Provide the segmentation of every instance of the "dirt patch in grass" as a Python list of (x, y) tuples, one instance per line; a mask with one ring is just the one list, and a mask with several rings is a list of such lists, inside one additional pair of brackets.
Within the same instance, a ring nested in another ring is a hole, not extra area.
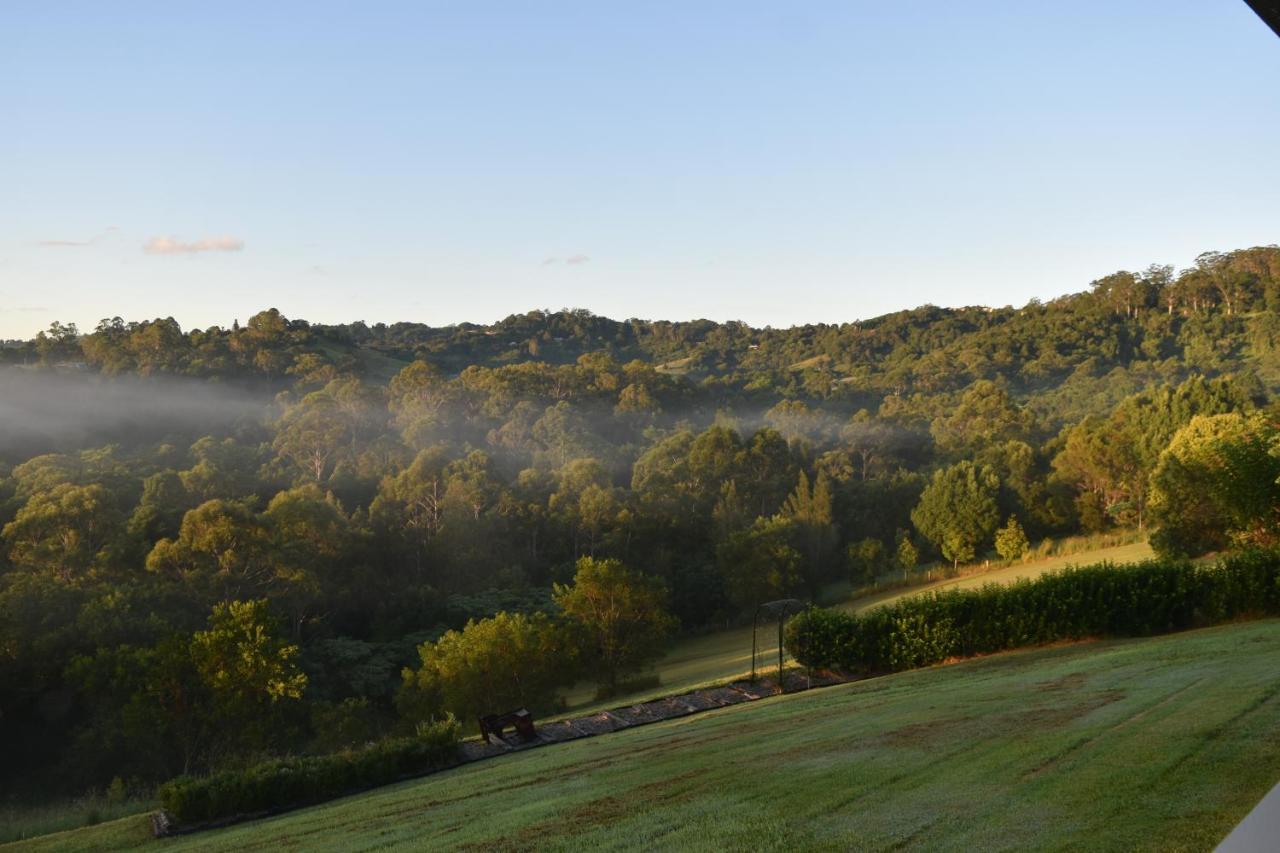
[(696, 787), (683, 784), (701, 775), (698, 771), (687, 771), (676, 776), (641, 785), (621, 795), (607, 795), (584, 803), (559, 813), (555, 817), (529, 825), (513, 837), (469, 844), (459, 849), (517, 851), (534, 849), (542, 842), (552, 839), (561, 840), (609, 826), (654, 806), (668, 807), (677, 803), (693, 799), (697, 792)]
[(880, 743), (893, 747), (924, 746), (943, 741), (952, 741), (965, 731), (972, 728), (977, 718), (970, 716), (963, 716), (910, 724), (886, 733), (878, 739)]
[(1121, 700), (1128, 694), (1119, 688), (1112, 688), (1092, 695), (1073, 703), (1060, 705), (1042, 705), (1001, 715), (996, 719), (1001, 727), (1007, 725), (1015, 729), (1033, 729), (1056, 728), (1101, 708)]
[[(1031, 779), (1040, 776), (1059, 765), (1067, 758), (1097, 743), (1107, 736), (1130, 724), (1143, 718), (1154, 709), (1167, 703), (1195, 684), (1176, 690), (1152, 705), (1143, 708), (1122, 720), (1091, 736), (1078, 739), (1022, 775), (1024, 779)], [(1123, 698), (1126, 694), (1124, 690), (1112, 689), (1099, 694), (1099, 699), (1106, 699), (1110, 701), (1093, 703), (1092, 710)]]
[(1034, 685), (1036, 689), (1044, 691), (1053, 691), (1053, 692), (1078, 689), (1086, 683), (1088, 677), (1082, 672), (1075, 672), (1057, 678), (1039, 682)]

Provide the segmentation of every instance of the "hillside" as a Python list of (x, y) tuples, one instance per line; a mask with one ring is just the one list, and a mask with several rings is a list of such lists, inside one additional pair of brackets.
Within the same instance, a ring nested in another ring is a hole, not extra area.
[[(1041, 556), (1061, 538), (1146, 536), (1162, 558), (1279, 545), (1271, 507), (1280, 504), (1280, 319), (1280, 247), (1207, 254), (1177, 276), (1165, 267), (1107, 275), (1081, 293), (1020, 308), (915, 308), (860, 322), (775, 329), (705, 321), (610, 320), (584, 311), (528, 312), (487, 326), (321, 325), (267, 309), (227, 328), (183, 329), (171, 317), (134, 323), (111, 317), (86, 334), (59, 322), (25, 344), (0, 350), (0, 801), (38, 805), (132, 783), (138, 797), (182, 773), (208, 773), (256, 756), (331, 753), (451, 712), (460, 719), (518, 706), (555, 714), (566, 688), (626, 695), (673, 644), (748, 621), (759, 604), (920, 575), (929, 567)], [(619, 646), (589, 600), (610, 584), (633, 589), (639, 638)], [(253, 677), (223, 678), (233, 661), (267, 660)], [(706, 656), (697, 656), (672, 681), (701, 678)], [(239, 646), (260, 636), (269, 656)], [(509, 648), (538, 649), (513, 661)], [(577, 600), (573, 616), (555, 598)]]
[[(606, 849), (746, 847), (758, 849), (890, 849), (906, 843), (938, 849), (1029, 849), (1045, 846), (1117, 850), (1210, 850), (1280, 777), (1280, 687), (1273, 668), (1280, 651), (1280, 621), (1268, 620), (1151, 639), (1089, 643), (1008, 654), (770, 700), (482, 763), (276, 818), (164, 843), (165, 850), (264, 850), (296, 845), (314, 851), (454, 846), (499, 849)], [(71, 851), (149, 846), (140, 817), (51, 837), (11, 849)]]
[[(979, 380), (1000, 380), (1020, 399), (1035, 402), (1039, 416), (1060, 423), (1107, 410), (1125, 396), (1157, 382), (1176, 382), (1194, 374), (1255, 373), (1273, 388), (1280, 379), (1280, 250), (1275, 245), (1201, 254), (1195, 265), (1174, 276), (1172, 267), (1154, 264), (1142, 272), (1119, 271), (1097, 278), (1084, 291), (1022, 306), (946, 308), (928, 305), (853, 322), (816, 323), (783, 329), (755, 328), (739, 322), (610, 319), (584, 309), (534, 310), (493, 323), (434, 326), (418, 322), (317, 324), (263, 310), (242, 327), (183, 330), (170, 318), (124, 323), (120, 318), (104, 319), (93, 332), (79, 337), (74, 326), (58, 323), (29, 342), (12, 342), (0, 352), (0, 363), (80, 361), (111, 375), (132, 372), (268, 381), (279, 387), (286, 374), (301, 375), (323, 364), (383, 386), (402, 365), (424, 359), (453, 377), (471, 368), (496, 369), (523, 364), (572, 365), (585, 355), (605, 355), (621, 363), (637, 361), (711, 391), (711, 400), (695, 392), (696, 403), (716, 405), (723, 392), (746, 395), (765, 408), (778, 399), (830, 400), (841, 408), (875, 408), (887, 397), (953, 395)], [(663, 402), (691, 404), (688, 393)]]

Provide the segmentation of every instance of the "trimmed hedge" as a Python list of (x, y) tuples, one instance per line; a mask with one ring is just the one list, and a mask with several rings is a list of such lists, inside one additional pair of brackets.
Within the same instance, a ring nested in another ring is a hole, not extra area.
[(180, 824), (197, 823), (309, 804), (391, 782), (448, 765), (456, 759), (461, 733), (460, 723), (452, 718), (420, 726), (417, 735), (385, 739), (361, 749), (320, 756), (275, 759), (242, 770), (226, 771), (203, 777), (181, 776), (162, 785), (157, 792), (163, 806)]
[(802, 665), (868, 674), (899, 671), (962, 657), (1060, 641), (1099, 636), (1146, 636), (1200, 627), (1249, 616), (1280, 614), (1280, 553), (1255, 551), (1231, 555), (1209, 566), (1174, 560), (1153, 560), (1129, 566), (1106, 564), (1064, 570), (1005, 586), (990, 584), (976, 590), (954, 590), (910, 597), (858, 616), (831, 610), (811, 609), (788, 621), (785, 646)]

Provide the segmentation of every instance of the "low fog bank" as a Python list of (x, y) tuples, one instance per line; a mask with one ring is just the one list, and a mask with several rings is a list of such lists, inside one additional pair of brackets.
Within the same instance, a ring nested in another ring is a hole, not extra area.
[(0, 456), (9, 457), (109, 443), (131, 443), (157, 441), (169, 435), (184, 438), (226, 430), (242, 419), (260, 421), (272, 403), (270, 394), (183, 378), (103, 377), (99, 375), (16, 368), (0, 368)]

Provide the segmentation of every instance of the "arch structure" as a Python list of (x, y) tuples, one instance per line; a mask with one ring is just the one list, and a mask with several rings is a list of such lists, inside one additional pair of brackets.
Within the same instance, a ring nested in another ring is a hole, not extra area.
[(778, 684), (781, 689), (784, 658), (783, 629), (787, 618), (808, 608), (808, 603), (790, 597), (760, 604), (756, 609), (753, 623), (752, 662), (751, 679), (753, 683), (757, 678), (758, 637), (762, 617), (766, 623), (770, 620), (776, 620), (778, 639)]

